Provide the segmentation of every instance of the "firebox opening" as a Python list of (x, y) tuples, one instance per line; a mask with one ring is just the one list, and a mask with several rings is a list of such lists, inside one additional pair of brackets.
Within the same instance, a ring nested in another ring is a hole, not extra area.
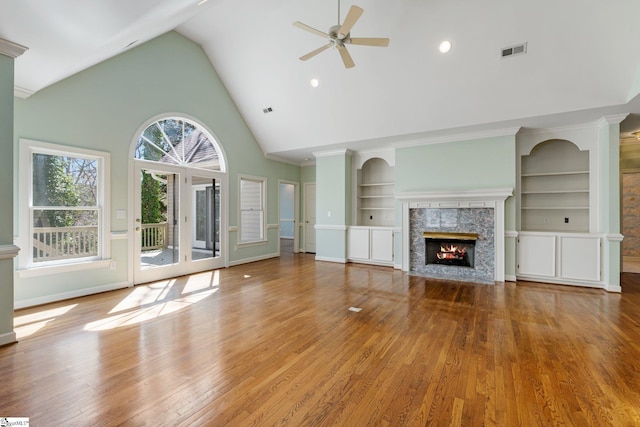
[(425, 263), (473, 268), (475, 265), (475, 243), (477, 238), (477, 234), (460, 233), (434, 233), (424, 232), (425, 242)]

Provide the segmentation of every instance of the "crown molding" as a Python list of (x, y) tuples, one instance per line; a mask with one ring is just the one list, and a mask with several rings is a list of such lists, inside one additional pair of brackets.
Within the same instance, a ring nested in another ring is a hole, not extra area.
[(598, 127), (598, 129), (600, 129), (605, 126), (613, 124), (618, 124), (622, 122), (629, 114), (630, 113), (625, 113), (623, 114), (605, 116), (599, 119), (596, 123)]
[(27, 51), (28, 47), (17, 44), (4, 39), (0, 38), (0, 54), (10, 57), (15, 59)]
[(454, 142), (466, 141), (508, 136), (515, 136), (520, 131), (521, 127), (514, 127), (510, 128), (495, 129), (483, 131), (461, 133), (443, 136), (433, 137), (425, 137), (405, 142), (392, 143), (391, 146), (395, 148), (407, 148), (428, 145), (440, 144)]
[(352, 154), (351, 150), (347, 149), (338, 149), (336, 150), (330, 150), (326, 151), (314, 152), (312, 153), (316, 158), (321, 157), (327, 157), (341, 155), (350, 155)]
[(22, 87), (14, 86), (14, 96), (23, 99), (25, 99), (29, 97), (35, 93), (36, 92)]
[(264, 156), (266, 159), (296, 166), (301, 166), (301, 162), (296, 162), (279, 156), (268, 153), (265, 153)]
[(17, 256), (20, 249), (18, 246), (14, 245), (0, 245), (0, 259), (11, 259)]

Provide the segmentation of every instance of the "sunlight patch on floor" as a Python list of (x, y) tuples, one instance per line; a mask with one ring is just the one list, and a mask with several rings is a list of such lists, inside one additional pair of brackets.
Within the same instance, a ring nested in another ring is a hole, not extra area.
[(134, 325), (166, 315), (188, 307), (200, 301), (216, 292), (217, 288), (182, 297), (174, 300), (170, 300), (153, 304), (134, 310), (112, 316), (86, 324), (83, 330), (90, 331), (102, 331), (120, 327)]
[(40, 311), (35, 313), (18, 316), (14, 317), (14, 329), (17, 339), (24, 338), (37, 332), (43, 328), (49, 323), (55, 320), (77, 306), (79, 304), (72, 304), (70, 305), (53, 309)]
[(209, 288), (215, 288), (219, 287), (220, 279), (218, 270), (203, 273), (195, 274), (189, 277), (186, 283), (182, 292), (183, 295), (202, 290)]
[(110, 311), (110, 314), (141, 307), (141, 306), (164, 300), (173, 286), (174, 286), (177, 280), (173, 279), (156, 282), (148, 285), (136, 286), (131, 293)]

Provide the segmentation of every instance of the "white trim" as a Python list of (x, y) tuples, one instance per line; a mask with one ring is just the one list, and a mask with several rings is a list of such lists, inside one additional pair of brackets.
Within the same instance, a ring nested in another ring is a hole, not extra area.
[(237, 226), (229, 226), (228, 229), (229, 232), (237, 232), (239, 231), (239, 227)]
[(35, 93), (36, 92), (25, 88), (23, 88), (18, 86), (14, 86), (14, 96), (23, 99), (25, 99), (29, 97)]
[(584, 287), (606, 289), (604, 282), (598, 281), (589, 281), (582, 279), (579, 284), (575, 280), (565, 279), (556, 276), (554, 277), (542, 276), (528, 275), (524, 275), (518, 274), (517, 279), (521, 281), (531, 281), (541, 283), (545, 283), (558, 284), (577, 287)]
[(132, 285), (126, 282), (121, 282), (112, 284), (80, 289), (73, 291), (44, 296), (36, 298), (23, 300), (19, 300), (14, 302), (15, 309), (25, 308), (74, 298), (110, 291), (131, 287)]
[(235, 248), (238, 249), (256, 246), (261, 246), (269, 244), (268, 240), (256, 240), (258, 241), (238, 242), (236, 243)]
[(316, 164), (316, 163), (315, 159), (308, 159), (310, 160), (305, 160), (302, 162), (300, 164), (301, 167), (306, 167), (315, 166)]
[(412, 207), (486, 207), (483, 205), (474, 205), (470, 202), (480, 202), (484, 201), (489, 202), (504, 201), (509, 197), (513, 195), (513, 188), (497, 188), (495, 189), (461, 190), (422, 192), (408, 192), (396, 193), (395, 198), (400, 201), (412, 203)]
[(0, 259), (11, 259), (15, 258), (18, 254), (21, 248), (15, 245), (0, 245)]
[(623, 114), (604, 116), (602, 117), (597, 121), (596, 122), (597, 127), (598, 125), (598, 129), (602, 129), (604, 127), (608, 125), (621, 123), (629, 114), (630, 113), (623, 113)]
[(505, 281), (510, 282), (517, 282), (517, 277), (514, 275), (505, 275)]
[(402, 142), (392, 143), (391, 146), (395, 148), (407, 148), (428, 145), (430, 145), (475, 140), (499, 137), (514, 136), (520, 131), (521, 127), (514, 127), (508, 128), (462, 133), (432, 137), (415, 135), (413, 140)]
[(287, 164), (295, 166), (301, 166), (301, 163), (282, 157), (272, 154), (268, 153), (264, 153), (264, 155), (265, 159), (278, 162)]
[(263, 260), (280, 257), (280, 253), (271, 253), (273, 254), (268, 254), (254, 257), (250, 258), (245, 258), (238, 260), (229, 262), (229, 266), (235, 266)]
[(506, 230), (505, 233), (505, 238), (517, 238), (519, 235), (518, 231), (512, 230)]
[(105, 259), (103, 260), (96, 260), (63, 264), (42, 266), (42, 267), (37, 266), (25, 269), (19, 269), (15, 271), (20, 279), (25, 278), (44, 276), (67, 273), (77, 271), (83, 271), (95, 269), (109, 269), (112, 259)]
[(0, 335), (0, 346), (2, 346), (15, 343), (17, 342), (17, 338), (16, 334), (13, 330), (12, 332), (8, 332)]
[(351, 150), (342, 148), (344, 149), (329, 150), (325, 151), (315, 152), (312, 153), (316, 158), (321, 157), (328, 157), (340, 155), (349, 155), (351, 154)]
[(348, 259), (344, 258), (339, 258), (320, 256), (316, 256), (315, 259), (317, 261), (321, 261), (337, 263), (346, 264)]
[(279, 224), (267, 224), (266, 228), (269, 229), (279, 229)]
[[(328, 225), (316, 224), (314, 227), (315, 230), (329, 230), (346, 231), (349, 227), (345, 225)], [(367, 227), (365, 228), (369, 228), (371, 227)]]
[(615, 233), (613, 234), (603, 234), (602, 237), (608, 241), (618, 242), (622, 242), (624, 238), (623, 234)]
[(5, 39), (0, 38), (0, 54), (10, 57), (15, 59), (25, 53), (29, 48), (25, 46), (15, 43)]

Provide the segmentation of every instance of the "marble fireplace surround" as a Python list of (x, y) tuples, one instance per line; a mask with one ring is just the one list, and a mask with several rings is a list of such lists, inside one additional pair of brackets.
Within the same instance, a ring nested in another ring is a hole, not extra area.
[(410, 243), (411, 239), (410, 220), (410, 209), (418, 209), (422, 208), (433, 209), (447, 209), (486, 208), (493, 209), (494, 227), (494, 281), (504, 282), (505, 278), (505, 200), (513, 194), (513, 188), (495, 188), (489, 189), (421, 192), (405, 192), (396, 194), (396, 199), (402, 203), (402, 270), (410, 273)]

